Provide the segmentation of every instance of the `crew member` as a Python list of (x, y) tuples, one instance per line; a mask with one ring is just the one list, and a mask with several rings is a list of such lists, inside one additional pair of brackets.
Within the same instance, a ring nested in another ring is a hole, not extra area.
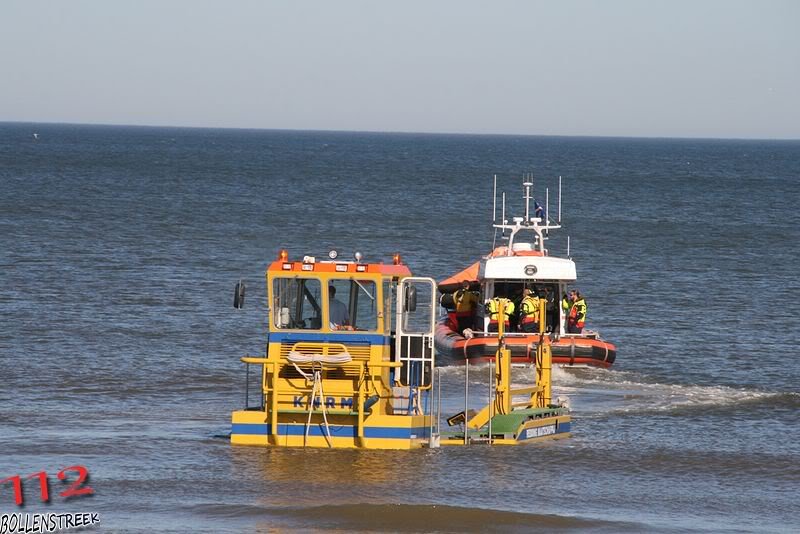
[(561, 325), (562, 331), (567, 332), (568, 317), (572, 306), (572, 296), (573, 290), (568, 293), (570, 294), (564, 293), (561, 300)]
[(584, 328), (587, 312), (587, 306), (585, 301), (579, 291), (575, 290), (572, 296), (573, 301), (569, 316), (568, 329), (568, 333), (573, 333), (580, 334)]
[(330, 328), (333, 330), (339, 330), (352, 329), (349, 325), (349, 314), (346, 305), (342, 302), (335, 298), (336, 293), (336, 289), (333, 285), (329, 285), (328, 289), (329, 299), (329, 310)]
[(519, 328), (522, 332), (531, 333), (539, 332), (539, 310), (540, 302), (539, 298), (531, 289), (525, 288), (523, 291), (523, 298), (520, 305), (520, 321)]
[(544, 293), (539, 294), (540, 298), (545, 300), (546, 306), (546, 321), (545, 332), (552, 332), (555, 326), (558, 321), (556, 312), (556, 306), (555, 295), (550, 286), (546, 285), (544, 288)]
[[(502, 297), (495, 297), (487, 302), (487, 311), (489, 315), (489, 321), (488, 332), (498, 332), (499, 303)], [(514, 312), (515, 308), (514, 304), (510, 299), (506, 299), (506, 303), (504, 311), (505, 315), (504, 327), (506, 331), (510, 328), (510, 317)]]
[(474, 317), (478, 301), (478, 297), (474, 292), (470, 291), (470, 282), (466, 280), (462, 282), (462, 287), (454, 293), (453, 298), (455, 309), (455, 317), (459, 333), (468, 328), (472, 328), (474, 324)]

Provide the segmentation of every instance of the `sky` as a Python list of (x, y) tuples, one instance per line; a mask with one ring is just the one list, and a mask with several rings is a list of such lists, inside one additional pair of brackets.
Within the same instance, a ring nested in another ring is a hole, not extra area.
[(67, 1), (3, 0), (0, 4), (0, 121), (85, 123), (280, 129), (560, 135), (800, 139), (800, 0), (676, 0), (428, 1), (252, 1), (152, 0), (122, 1), (77, 0)]

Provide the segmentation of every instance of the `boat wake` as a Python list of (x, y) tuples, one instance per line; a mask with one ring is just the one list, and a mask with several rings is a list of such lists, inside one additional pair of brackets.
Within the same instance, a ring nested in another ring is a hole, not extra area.
[(553, 374), (554, 386), (563, 394), (570, 396), (573, 408), (587, 414), (618, 414), (622, 413), (680, 415), (695, 411), (701, 411), (705, 414), (729, 412), (744, 409), (762, 408), (767, 409), (800, 409), (800, 394), (793, 392), (777, 392), (745, 387), (740, 388), (723, 385), (671, 384), (648, 380), (647, 376), (633, 372), (596, 369), (576, 369), (554, 368)]
[[(662, 383), (650, 379), (645, 375), (629, 371), (608, 370), (597, 368), (570, 368), (554, 366), (552, 370), (553, 384), (553, 397), (568, 397), (573, 413), (585, 416), (604, 416), (616, 414), (649, 414), (682, 415), (695, 411), (701, 411), (705, 414), (724, 413), (745, 409), (800, 410), (800, 393), (769, 391), (745, 387), (738, 388), (724, 385), (703, 385)], [(489, 373), (488, 364), (470, 367), (470, 388), (487, 389)], [(442, 383), (463, 384), (465, 371), (463, 366), (441, 368)], [(534, 381), (534, 370), (528, 367), (514, 369), (514, 387)]]

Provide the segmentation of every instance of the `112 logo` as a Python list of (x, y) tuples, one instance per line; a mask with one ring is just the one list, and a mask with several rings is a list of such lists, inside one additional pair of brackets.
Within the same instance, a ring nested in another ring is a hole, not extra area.
[[(64, 468), (57, 473), (57, 478), (63, 482), (67, 483), (69, 477), (67, 473), (72, 472), (77, 473), (77, 479), (71, 482), (67, 488), (57, 495), (66, 499), (73, 497), (93, 494), (94, 490), (89, 486), (85, 485), (89, 474), (86, 467), (79, 465), (75, 465)], [(27, 476), (24, 480), (34, 479), (38, 479), (39, 483), (41, 501), (45, 502), (49, 502), (50, 498), (49, 487), (49, 479), (46, 471), (41, 471)], [(19, 475), (14, 475), (0, 480), (0, 486), (10, 481), (13, 486), (15, 504), (19, 506), (23, 505), (23, 478)]]

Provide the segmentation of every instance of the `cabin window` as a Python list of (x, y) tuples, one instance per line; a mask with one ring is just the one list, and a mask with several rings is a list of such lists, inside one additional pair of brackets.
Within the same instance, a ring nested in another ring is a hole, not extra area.
[(318, 279), (304, 278), (276, 278), (273, 282), (273, 304), (272, 309), (274, 326), (279, 329), (293, 329), (320, 330), (322, 325), (321, 300), (321, 284)]
[(395, 297), (396, 291), (396, 284), (389, 279), (385, 279), (383, 282), (384, 318), (384, 331), (386, 335), (390, 334), (394, 326), (395, 309), (394, 306), (396, 301)]
[[(426, 283), (408, 282), (405, 289), (406, 300), (408, 299), (410, 290), (414, 289), (416, 305), (411, 309), (405, 310), (402, 317), (402, 329), (404, 333), (411, 333), (424, 334), (430, 332), (431, 328), (431, 321), (434, 316), (434, 310), (430, 306), (435, 297), (431, 294), (432, 290), (432, 286)], [(401, 302), (401, 308), (406, 308)]]
[(329, 321), (331, 329), (342, 330), (377, 330), (377, 314), (378, 304), (376, 286), (375, 281), (354, 279), (334, 279), (329, 282)]

